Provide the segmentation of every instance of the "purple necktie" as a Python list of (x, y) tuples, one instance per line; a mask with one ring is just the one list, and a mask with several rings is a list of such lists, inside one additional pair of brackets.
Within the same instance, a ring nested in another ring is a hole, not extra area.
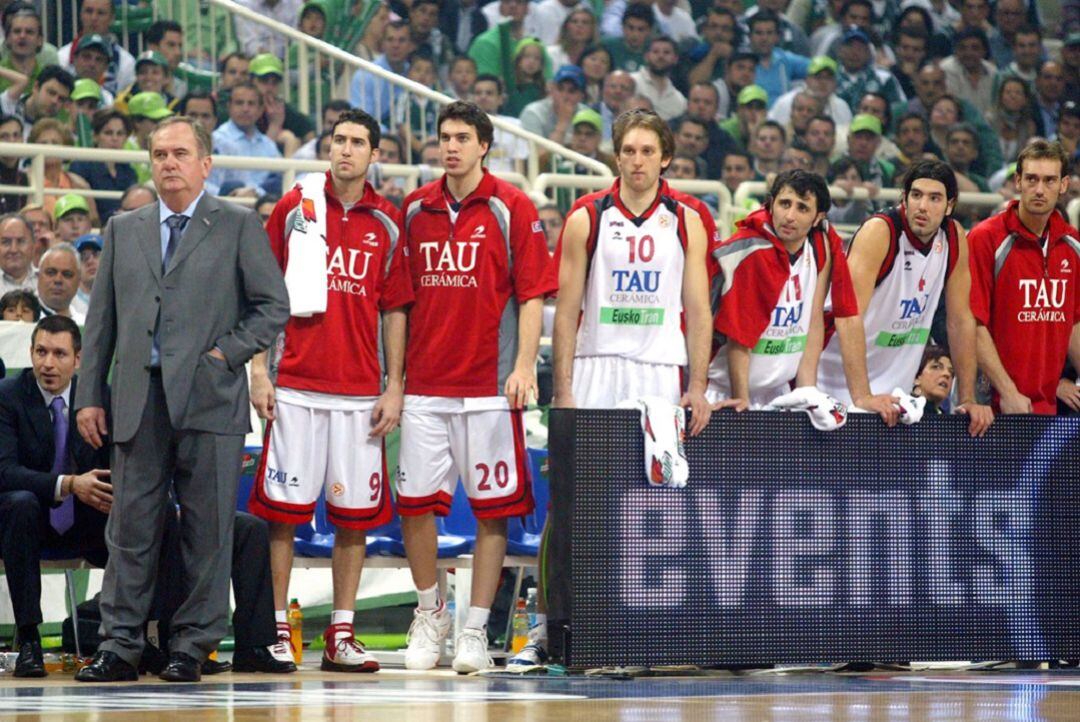
[[(55, 452), (51, 475), (57, 476), (65, 472), (69, 422), (65, 407), (64, 399), (60, 396), (55, 396), (50, 405), (53, 418), (53, 431)], [(69, 494), (59, 506), (50, 510), (50, 523), (57, 533), (62, 535), (74, 525), (74, 494)]]

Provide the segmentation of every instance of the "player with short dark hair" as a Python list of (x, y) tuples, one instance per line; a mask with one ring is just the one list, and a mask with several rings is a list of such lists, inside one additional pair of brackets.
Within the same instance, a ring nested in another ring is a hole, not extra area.
[(439, 597), (436, 574), (437, 528), (434, 516), (448, 515), (459, 475), (478, 523), (470, 603), (463, 630), (456, 638), (453, 668), (461, 674), (491, 667), (486, 626), (502, 570), (508, 517), (527, 515), (534, 507), (522, 416), (523, 408), (536, 393), (536, 365), (544, 296), (554, 288), (545, 236), (533, 203), (522, 191), (490, 174), (482, 165), (494, 134), (488, 115), (474, 104), (457, 100), (441, 109), (437, 124), (440, 160), (446, 175), (412, 192), (404, 201), (402, 230), (416, 301), (410, 312), (397, 503), (409, 562), (419, 601), (410, 630), (405, 662), (408, 669), (431, 669), (453, 621)]
[[(286, 616), (295, 527), (310, 521), (320, 493), (325, 491), (327, 515), (336, 528), (333, 556), (333, 609), (320, 668), (327, 671), (374, 672), (380, 666), (354, 637), (353, 616), (368, 530), (391, 521), (392, 509), (385, 457), (385, 436), (397, 426), (403, 401), (403, 366), (407, 307), (413, 299), (399, 228), (399, 212), (365, 179), (370, 162), (378, 157), (379, 124), (363, 110), (346, 110), (332, 128), (329, 173), (308, 175), (277, 203), (267, 224), (271, 247), (285, 275), (292, 307), (275, 386), (269, 379), (265, 353), (256, 355), (252, 365), (252, 403), (267, 422), (265, 449), (250, 501), (251, 512), (269, 521), (279, 647), (290, 645), (290, 630)], [(303, 255), (313, 237), (317, 250)], [(302, 272), (313, 264), (317, 267), (309, 277)], [(383, 387), (383, 357), (387, 379)]]
[(1080, 260), (1080, 235), (1056, 208), (1059, 197), (1069, 188), (1069, 161), (1060, 143), (1035, 139), (1019, 154), (1014, 181), (1019, 198), (1010, 202), (1006, 209), (975, 226), (971, 232), (972, 307), (977, 323), (979, 365), (994, 387), (993, 405), (1003, 413), (1055, 414), (1058, 382), (1067, 356), (1074, 368), (1080, 368), (1080, 295), (1075, 287)]
[(846, 319), (859, 316), (840, 238), (825, 219), (830, 207), (830, 193), (823, 177), (797, 169), (778, 174), (762, 207), (737, 224), (737, 232), (714, 249), (711, 255), (720, 269), (713, 286), (717, 304), (714, 327), (719, 342), (709, 368), (709, 398), (717, 408), (761, 408), (790, 390), (793, 379), (797, 387), (816, 387), (818, 362), (825, 341), (824, 305), (830, 291), (835, 315)]
[[(951, 216), (958, 196), (955, 175), (950, 167), (939, 160), (924, 160), (914, 163), (904, 178), (901, 205), (868, 219), (856, 233), (847, 252), (848, 262), (865, 329), (867, 368), (871, 393), (885, 399), (895, 388), (907, 393), (912, 387), (940, 298), (944, 293), (949, 343), (956, 368), (960, 402), (953, 411), (970, 416), (969, 432), (974, 436), (982, 435), (993, 421), (992, 409), (976, 402), (975, 320), (969, 299), (971, 280), (968, 264), (968, 245), (963, 228)], [(821, 358), (821, 377), (824, 390), (842, 400), (864, 408), (864, 401), (850, 395), (838, 341), (830, 340)]]

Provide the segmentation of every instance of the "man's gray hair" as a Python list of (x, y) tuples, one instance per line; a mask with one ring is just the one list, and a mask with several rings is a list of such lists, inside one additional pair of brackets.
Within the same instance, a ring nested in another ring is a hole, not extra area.
[(44, 265), (46, 257), (55, 253), (68, 253), (74, 258), (77, 270), (81, 273), (81, 260), (78, 252), (73, 244), (66, 242), (60, 242), (53, 245), (42, 255), (39, 265)]
[(16, 212), (11, 212), (0, 215), (0, 228), (9, 220), (18, 220), (24, 225), (30, 238), (31, 244), (35, 243), (35, 236), (32, 224), (30, 222), (27, 218), (20, 213)]
[(184, 124), (191, 128), (195, 136), (197, 142), (199, 153), (199, 157), (205, 157), (211, 155), (212, 149), (212, 143), (210, 135), (202, 125), (197, 121), (187, 116), (181, 115), (175, 115), (162, 120), (151, 132), (148, 141), (148, 146), (152, 153), (154, 136), (163, 129), (173, 125)]

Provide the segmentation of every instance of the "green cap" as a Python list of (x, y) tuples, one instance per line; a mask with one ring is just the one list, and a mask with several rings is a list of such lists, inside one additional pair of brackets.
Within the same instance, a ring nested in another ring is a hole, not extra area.
[(745, 105), (757, 101), (768, 104), (768, 94), (765, 89), (758, 85), (750, 85), (741, 89), (737, 97), (737, 101), (738, 105)]
[(826, 56), (816, 56), (811, 61), (808, 67), (807, 75), (814, 75), (823, 70), (830, 70), (835, 76), (838, 72), (838, 65), (836, 61), (830, 57)]
[(103, 96), (101, 89), (98, 83), (92, 79), (88, 78), (80, 78), (75, 81), (73, 90), (70, 96), (71, 101), (78, 101), (84, 99), (94, 99), (101, 101)]
[(883, 127), (880, 119), (873, 115), (865, 113), (861, 113), (854, 116), (849, 127), (849, 132), (853, 133), (863, 131), (869, 131), (876, 135), (881, 136), (883, 132)]
[(326, 20), (328, 25), (331, 21), (331, 12), (328, 6), (329, 4), (324, 0), (309, 0), (302, 5), (302, 6), (298, 17), (302, 17), (308, 9), (313, 8), (321, 12)]
[(136, 60), (135, 65), (136, 68), (143, 64), (148, 63), (154, 64), (166, 69), (170, 67), (168, 62), (162, 54), (153, 50), (147, 50), (141, 53), (140, 53)]
[(581, 123), (585, 123), (593, 126), (598, 132), (602, 132), (603, 128), (603, 123), (601, 115), (596, 111), (590, 108), (586, 108), (579, 111), (573, 116), (571, 126), (574, 127)]
[(95, 33), (84, 35), (80, 38), (72, 54), (73, 55), (85, 49), (94, 48), (108, 57), (112, 57), (113, 48), (112, 43), (102, 35)]
[(165, 98), (159, 93), (151, 91), (139, 92), (128, 101), (128, 114), (133, 117), (142, 117), (159, 121), (174, 114), (167, 106)]
[(542, 41), (534, 37), (526, 36), (517, 41), (513, 47), (512, 56), (515, 60), (525, 48), (534, 45), (540, 48), (542, 52), (542, 55), (546, 56), (546, 49)]
[(55, 220), (59, 220), (65, 215), (74, 211), (80, 211), (89, 214), (90, 210), (87, 201), (82, 195), (74, 194), (66, 194), (57, 199), (54, 208), (53, 215)]
[(267, 53), (263, 53), (252, 58), (249, 64), (249, 73), (253, 76), (261, 76), (273, 74), (284, 77), (284, 70), (282, 61), (274, 55)]

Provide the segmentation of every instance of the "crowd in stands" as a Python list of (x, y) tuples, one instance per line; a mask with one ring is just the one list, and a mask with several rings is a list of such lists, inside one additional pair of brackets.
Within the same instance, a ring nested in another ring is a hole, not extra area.
[[(612, 167), (611, 129), (614, 118), (629, 108), (652, 108), (671, 125), (677, 143), (668, 178), (721, 180), (733, 193), (743, 181), (769, 180), (783, 170), (808, 169), (848, 192), (864, 188), (869, 199), (838, 200), (828, 214), (833, 223), (854, 225), (886, 205), (875, 199), (880, 189), (897, 186), (905, 170), (922, 157), (940, 157), (952, 166), (960, 190), (1014, 194), (1010, 168), (1023, 145), (1035, 135), (1059, 140), (1073, 159), (1080, 159), (1080, 1), (1053, 4), (1057, 24), (1044, 23), (1045, 2), (1022, 0), (649, 0), (392, 0), (239, 0), (249, 8), (449, 96), (475, 101), (486, 112)], [(18, 0), (2, 10), (3, 46), (0, 55), (0, 141), (133, 150), (146, 148), (148, 135), (160, 120), (178, 113), (193, 117), (211, 133), (215, 154), (262, 158), (327, 159), (330, 125), (348, 107), (366, 108), (382, 123), (381, 162), (437, 166), (436, 106), (365, 70), (332, 74), (327, 63), (311, 65), (311, 85), (322, 84), (320, 118), (299, 111), (297, 45), (256, 21), (225, 16), (213, 36), (202, 28), (207, 12), (185, 26), (164, 18), (126, 37), (111, 0), (81, 0), (72, 37), (50, 37), (34, 4)], [(57, 257), (77, 278), (63, 294), (39, 298), (43, 312), (69, 308), (59, 297), (71, 291), (71, 312), (84, 312), (98, 241), (86, 241), (125, 205), (114, 200), (48, 195), (41, 206), (27, 205), (28, 195), (0, 195), (0, 213), (22, 213), (0, 221), (0, 243), (27, 248), (4, 253), (0, 290), (40, 290), (46, 251), (59, 246)], [(128, 191), (136, 204), (151, 197), (148, 163), (46, 161), (46, 188)], [(215, 168), (207, 187), (219, 195), (254, 199), (265, 217), (284, 191), (280, 172)], [(491, 170), (524, 172), (530, 149), (522, 138), (497, 128), (486, 162)], [(552, 248), (575, 194), (562, 190), (541, 214)], [(28, 160), (0, 156), (0, 183), (26, 186)], [(405, 197), (401, 180), (383, 176), (377, 163), (371, 175), (378, 191), (397, 204)], [(992, 213), (992, 206), (959, 206), (955, 216), (967, 225)], [(543, 155), (555, 172), (581, 173), (585, 168)], [(1080, 193), (1080, 179), (1074, 178), (1061, 206)], [(704, 203), (715, 211), (719, 199), (704, 195)]]

